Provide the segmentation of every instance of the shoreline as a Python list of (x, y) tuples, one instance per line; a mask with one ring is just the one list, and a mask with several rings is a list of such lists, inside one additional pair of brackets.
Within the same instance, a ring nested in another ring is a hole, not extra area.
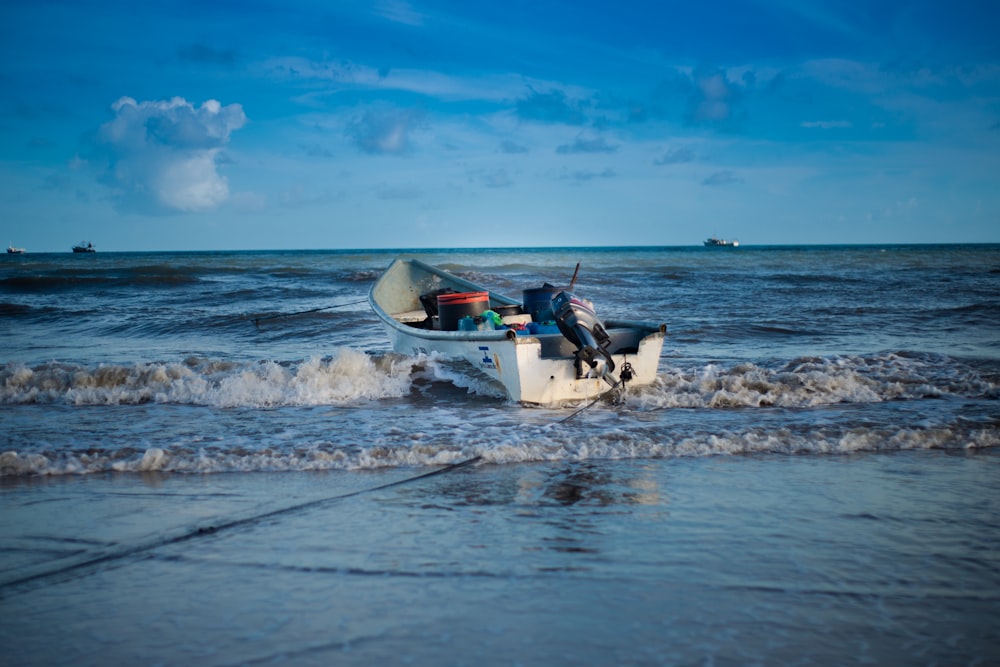
[[(0, 595), (7, 617), (0, 634), (12, 664), (253, 664), (285, 659), (298, 664), (593, 664), (788, 663), (807, 656), (826, 664), (872, 660), (880, 663), (967, 662), (986, 658), (994, 646), (991, 619), (1000, 611), (997, 506), (991, 490), (1000, 462), (995, 450), (961, 452), (928, 451), (822, 456), (759, 455), (698, 459), (620, 460), (463, 466), (443, 475), (422, 469), (220, 474), (214, 475), (113, 473), (42, 480), (0, 486), (3, 568)], [(39, 578), (10, 585), (31, 571)]]

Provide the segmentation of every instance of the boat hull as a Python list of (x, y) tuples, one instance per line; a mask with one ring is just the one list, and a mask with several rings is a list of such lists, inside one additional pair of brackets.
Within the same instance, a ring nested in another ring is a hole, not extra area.
[(706, 247), (729, 247), (734, 248), (739, 247), (739, 240), (728, 240), (712, 237), (703, 242)]
[[(544, 405), (597, 398), (612, 387), (602, 377), (578, 378), (572, 357), (544, 357), (543, 352), (544, 338), (562, 338), (561, 334), (547, 334), (540, 336), (526, 336), (496, 332), (497, 336), (486, 336), (472, 332), (443, 332), (446, 336), (433, 338), (400, 330), (395, 327), (387, 327), (394, 351), (405, 354), (434, 356), (463, 361), (475, 376), (484, 377), (498, 384), (511, 401)], [(635, 373), (626, 386), (639, 386), (651, 384), (655, 380), (664, 337), (663, 331), (655, 330), (642, 337), (634, 354), (611, 354), (617, 368), (622, 369), (627, 362)]]
[[(423, 314), (419, 309), (419, 295), (442, 287), (483, 290), (478, 286), (416, 260), (397, 260), (373, 287), (370, 294), (371, 305), (386, 329), (393, 349), (402, 354), (436, 356), (461, 361), (472, 376), (487, 379), (502, 388), (509, 399), (516, 402), (545, 405), (594, 399), (606, 392), (620, 379), (617, 374), (608, 379), (600, 377), (578, 377), (573, 355), (576, 348), (561, 334), (523, 335), (510, 329), (481, 331), (443, 331), (415, 326)], [(647, 386), (655, 380), (665, 333), (665, 326), (638, 322), (608, 322), (604, 323), (614, 343), (611, 356), (619, 373), (628, 364), (633, 374), (625, 386)], [(512, 299), (491, 292), (490, 299), (493, 306), (517, 303)]]

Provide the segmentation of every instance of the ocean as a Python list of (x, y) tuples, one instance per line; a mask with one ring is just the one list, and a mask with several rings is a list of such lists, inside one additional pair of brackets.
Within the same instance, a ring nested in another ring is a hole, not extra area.
[[(651, 664), (990, 664), (1000, 654), (1000, 245), (685, 247), (29, 254), (0, 257), (0, 641), (15, 664)], [(579, 262), (576, 290), (604, 318), (663, 322), (668, 331), (655, 385), (630, 389), (621, 404), (518, 406), (444, 358), (395, 354), (366, 301), (371, 283), (397, 256), (416, 257), (512, 297), (543, 283), (567, 284)]]

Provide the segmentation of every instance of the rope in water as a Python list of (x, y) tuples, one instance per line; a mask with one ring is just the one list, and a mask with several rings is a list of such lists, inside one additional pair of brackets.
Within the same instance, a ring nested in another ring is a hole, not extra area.
[(620, 388), (623, 394), (626, 388), (626, 382), (630, 380), (634, 377), (634, 370), (629, 362), (625, 361), (621, 370), (619, 379), (606, 391), (599, 395), (590, 403), (580, 408), (570, 415), (556, 423), (562, 424), (567, 422), (604, 399)]
[(337, 308), (362, 304), (367, 303), (367, 299), (347, 303), (334, 305), (289, 313), (282, 313), (263, 317), (251, 318), (255, 326), (259, 326), (259, 322), (275, 319), (290, 317)]
[(322, 498), (239, 519), (233, 519), (214, 525), (201, 526), (171, 537), (166, 537), (144, 544), (128, 547), (82, 561), (0, 583), (0, 599), (5, 590), (25, 584), (48, 579), (109, 562), (117, 561), (149, 552), (157, 548), (176, 544), (242, 526), (255, 524), (267, 519), (334, 502), (410, 483), (451, 472), (475, 464), (481, 460), (480, 455), (442, 467), (435, 470), (392, 482), (339, 495)]
[(558, 421), (557, 424), (563, 424), (567, 422), (604, 399), (617, 389), (621, 383), (621, 379), (608, 390), (599, 395), (590, 403), (580, 408), (568, 416)]

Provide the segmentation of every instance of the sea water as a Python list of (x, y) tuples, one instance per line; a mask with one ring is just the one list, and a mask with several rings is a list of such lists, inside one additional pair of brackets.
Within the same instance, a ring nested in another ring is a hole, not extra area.
[[(346, 468), (444, 463), (475, 455), (495, 463), (548, 460), (698, 456), (777, 452), (817, 454), (916, 449), (981, 449), (1000, 445), (996, 419), (1000, 366), (1000, 246), (964, 246), (510, 249), (496, 250), (53, 254), (4, 257), (0, 265), (0, 399), (5, 420), (0, 436), (0, 475), (11, 476), (138, 470), (201, 472)], [(567, 284), (580, 262), (575, 290), (608, 319), (640, 319), (668, 325), (657, 383), (630, 391), (622, 406), (599, 405), (558, 429), (565, 410), (535, 409), (507, 404), (498, 388), (474, 379), (446, 360), (395, 354), (366, 300), (371, 283), (396, 255), (416, 256), (512, 297), (544, 283)]]
[[(33, 254), (0, 258), (0, 580), (1, 640), (15, 664), (640, 664), (990, 664), (998, 659), (1000, 604), (1000, 245), (688, 248), (598, 248), (294, 252)], [(579, 262), (576, 290), (603, 318), (648, 320), (668, 325), (657, 381), (650, 387), (630, 388), (621, 404), (520, 407), (444, 358), (395, 354), (365, 299), (372, 282), (396, 256), (415, 256), (511, 297), (544, 283), (567, 284)], [(382, 487), (476, 457), (476, 465), (400, 486)]]

